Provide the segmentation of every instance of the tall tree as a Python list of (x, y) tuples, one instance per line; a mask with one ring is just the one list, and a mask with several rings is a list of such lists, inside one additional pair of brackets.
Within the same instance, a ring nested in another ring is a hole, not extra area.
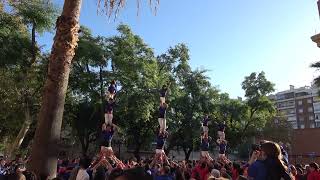
[(44, 91), (35, 137), (33, 143), (31, 155), (30, 165), (29, 169), (39, 175), (53, 177), (56, 175), (56, 167), (58, 151), (58, 143), (60, 139), (60, 134), (65, 98), (68, 82), (71, 62), (74, 55), (74, 50), (77, 45), (78, 37), (80, 9), (81, 5), (81, 0), (74, 1), (72, 0), (65, 0), (62, 15), (58, 18), (56, 26), (56, 33), (49, 62), (47, 79), (44, 87)]
[(42, 33), (48, 31), (50, 31), (54, 25), (55, 20), (57, 16), (58, 10), (50, 1), (44, 2), (46, 1), (36, 0), (21, 0), (17, 1), (12, 1), (12, 5), (16, 11), (17, 15), (21, 17), (22, 17), (23, 22), (31, 29), (31, 45), (30, 49), (31, 55), (31, 59), (29, 63), (31, 65), (36, 61), (36, 57), (39, 50), (36, 43), (36, 32), (38, 33)]
[[(23, 23), (20, 17), (9, 13), (5, 11), (0, 11), (0, 67), (9, 67), (16, 64), (24, 62), (28, 57), (30, 53), (29, 48), (31, 44), (27, 27)], [(21, 51), (17, 51), (18, 48)]]
[(85, 155), (87, 154), (87, 151), (91, 143), (95, 141), (97, 136), (97, 129), (99, 126), (99, 122), (102, 122), (99, 110), (99, 107), (94, 105), (89, 102), (81, 102), (78, 106), (77, 108), (76, 117), (74, 118), (73, 125), (75, 128), (77, 136), (81, 144), (82, 150), (82, 154)]
[(110, 60), (113, 67), (110, 76), (116, 78), (118, 84), (121, 88), (117, 95), (118, 102), (114, 112), (115, 122), (121, 126), (127, 138), (134, 150), (134, 154), (139, 158), (139, 153), (141, 148), (148, 145), (154, 136), (152, 130), (157, 121), (154, 115), (156, 110), (158, 109), (158, 99), (155, 98), (158, 93), (154, 93), (148, 89), (157, 89), (157, 72), (158, 66), (152, 49), (137, 35), (133, 34), (129, 27), (121, 24), (117, 29), (121, 35), (112, 37), (107, 39), (107, 45), (110, 56)]
[(263, 71), (259, 73), (252, 73), (248, 76), (246, 76), (244, 81), (242, 83), (242, 87), (245, 92), (246, 102), (246, 103), (248, 107), (248, 117), (245, 122), (242, 131), (240, 138), (241, 140), (245, 135), (245, 134), (248, 130), (248, 128), (255, 128), (255, 126), (253, 125), (265, 124), (267, 120), (267, 115), (271, 113), (275, 113), (275, 109), (273, 104), (271, 100), (266, 96), (274, 91), (274, 84), (267, 80), (265, 76), (265, 73)]
[[(0, 22), (4, 24), (0, 29), (0, 40), (2, 45), (1, 48), (1, 67), (8, 71), (15, 71), (15, 96), (19, 97), (20, 101), (18, 105), (24, 115), (24, 122), (21, 123), (20, 130), (15, 137), (11, 144), (7, 146), (6, 154), (10, 156), (13, 152), (19, 148), (30, 126), (36, 109), (35, 105), (39, 97), (37, 95), (41, 89), (42, 82), (37, 80), (39, 70), (41, 70), (42, 62), (34, 63), (38, 56), (38, 60), (42, 60), (37, 51), (37, 47), (35, 34), (36, 30), (40, 32), (51, 30), (55, 17), (56, 10), (52, 4), (39, 1), (31, 1), (27, 3), (24, 1), (9, 1), (8, 5), (14, 11), (2, 12)], [(39, 28), (30, 28), (28, 19), (32, 19), (32, 21), (37, 22)]]
[(208, 77), (205, 74), (205, 70), (202, 71), (198, 70), (192, 71), (189, 62), (189, 52), (187, 46), (183, 44), (179, 44), (167, 50), (168, 52), (158, 57), (158, 63), (160, 68), (162, 79), (169, 79), (171, 83), (170, 90), (170, 94), (168, 99), (170, 108), (167, 119), (170, 133), (171, 132), (167, 148), (167, 152), (174, 147), (180, 148), (184, 151), (186, 159), (189, 159), (191, 152), (199, 147), (200, 129), (200, 121), (206, 112), (207, 113), (211, 114), (214, 108), (218, 95), (218, 91), (210, 85)]
[[(26, 64), (21, 65), (21, 71), (20, 76), (22, 77), (21, 81), (25, 84), (22, 90), (23, 105), (25, 120), (22, 127), (17, 136), (9, 148), (10, 150), (9, 156), (13, 151), (19, 148), (29, 128), (32, 121), (31, 109), (34, 106), (32, 102), (32, 95), (31, 91), (32, 87), (28, 86), (27, 82), (32, 81), (34, 68), (37, 58), (39, 54), (39, 49), (36, 42), (36, 32), (41, 33), (46, 31), (50, 31), (53, 27), (55, 20), (57, 16), (56, 14), (58, 11), (51, 2), (38, 1), (28, 0), (26, 1), (12, 1), (10, 5), (13, 7), (17, 15), (21, 18), (25, 25), (31, 29), (31, 37), (29, 38), (31, 43), (29, 50), (30, 55), (22, 62)], [(42, 60), (39, 57), (38, 60)]]
[[(107, 54), (104, 38), (100, 37), (93, 37), (89, 29), (82, 26), (79, 42), (74, 59), (74, 63), (72, 65), (72, 70), (70, 76), (70, 84), (68, 89), (70, 93), (68, 95), (70, 102), (65, 105), (73, 112), (64, 112), (64, 118), (71, 117), (71, 121), (67, 122), (72, 128), (75, 133), (75, 135), (81, 144), (82, 154), (86, 154), (92, 142), (94, 142), (96, 138), (96, 133), (99, 126), (104, 118), (104, 94), (103, 92), (105, 79), (102, 73), (106, 73), (107, 59)], [(100, 68), (98, 72), (97, 68)]]
[(261, 136), (265, 139), (271, 140), (277, 142), (287, 142), (291, 143), (291, 139), (292, 131), (293, 129), (291, 125), (284, 116), (282, 116), (279, 114), (278, 113), (276, 117), (272, 117), (273, 119), (267, 122), (264, 128), (262, 129)]
[[(222, 123), (223, 121), (225, 122), (227, 126), (226, 131), (228, 143), (228, 147), (233, 148), (234, 148), (241, 144), (242, 142), (239, 138), (241, 135), (244, 128), (244, 125), (248, 118), (248, 108), (247, 103), (239, 99), (231, 99), (228, 94), (220, 94), (220, 96), (218, 104), (218, 109), (215, 115), (215, 116), (218, 121), (218, 122), (214, 124), (213, 128), (217, 130), (217, 123)], [(211, 136), (215, 137), (216, 135), (215, 130), (213, 135), (210, 131)], [(244, 139), (248, 137), (246, 132), (244, 138)]]
[[(69, 77), (71, 62), (74, 56), (78, 39), (79, 23), (80, 11), (82, 0), (65, 0), (64, 2), (62, 14), (58, 19), (56, 25), (56, 34), (55, 36), (49, 63), (47, 80), (45, 84), (43, 98), (40, 111), (36, 133), (31, 154), (30, 169), (39, 174), (51, 177), (54, 177), (56, 173), (57, 151), (58, 143), (60, 136), (60, 132), (63, 114), (65, 98)], [(116, 8), (124, 5), (125, 0), (103, 0), (106, 7), (112, 10)], [(101, 0), (97, 1), (100, 3)]]

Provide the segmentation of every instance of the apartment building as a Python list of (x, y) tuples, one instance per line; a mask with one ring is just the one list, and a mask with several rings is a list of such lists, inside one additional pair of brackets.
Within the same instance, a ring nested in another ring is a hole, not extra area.
[(276, 108), (278, 113), (286, 117), (288, 121), (292, 126), (293, 129), (318, 128), (320, 128), (320, 98), (318, 97), (318, 93), (319, 89), (313, 86), (314, 87), (304, 86), (306, 87), (295, 88), (294, 86), (290, 86), (290, 89), (285, 91), (279, 92), (274, 95), (269, 96), (275, 103)]
[(308, 86), (297, 88), (290, 86), (289, 90), (283, 91), (270, 96), (269, 98), (273, 100), (275, 103), (276, 108), (279, 113), (287, 118), (287, 120), (292, 126), (293, 130), (291, 146), (289, 153), (292, 161), (296, 163), (306, 163), (312, 161), (316, 161), (320, 162), (320, 145), (319, 141), (320, 137), (320, 107), (319, 88), (312, 86), (310, 87)]

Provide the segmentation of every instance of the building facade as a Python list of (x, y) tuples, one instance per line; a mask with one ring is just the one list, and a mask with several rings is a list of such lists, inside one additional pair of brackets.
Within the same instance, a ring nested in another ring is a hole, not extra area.
[(278, 113), (286, 117), (288, 121), (292, 126), (293, 129), (318, 128), (320, 128), (320, 98), (318, 97), (318, 93), (319, 89), (315, 87), (311, 87), (307, 86), (298, 88), (294, 88), (294, 86), (290, 86), (290, 89), (285, 91), (279, 92), (274, 95), (269, 96), (275, 103), (276, 108)]
[(314, 86), (308, 86), (297, 88), (290, 86), (290, 89), (285, 91), (279, 92), (274, 95), (271, 95), (270, 98), (275, 102), (275, 106), (277, 110), (280, 115), (286, 117), (287, 121), (292, 125), (293, 130), (290, 153), (292, 161), (296, 163), (306, 163), (312, 161), (316, 161), (320, 162), (320, 106), (319, 89)]

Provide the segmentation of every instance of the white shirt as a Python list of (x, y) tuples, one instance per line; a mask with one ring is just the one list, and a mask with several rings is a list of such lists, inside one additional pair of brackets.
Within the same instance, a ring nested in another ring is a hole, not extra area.
[(87, 173), (85, 169), (80, 168), (77, 175), (76, 180), (89, 180), (90, 178), (88, 173)]

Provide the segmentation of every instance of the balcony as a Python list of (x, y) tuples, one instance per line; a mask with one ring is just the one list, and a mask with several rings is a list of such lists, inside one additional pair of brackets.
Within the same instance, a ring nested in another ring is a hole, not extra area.
[(277, 107), (278, 110), (282, 110), (286, 109), (295, 108), (295, 105), (289, 105), (287, 106)]

